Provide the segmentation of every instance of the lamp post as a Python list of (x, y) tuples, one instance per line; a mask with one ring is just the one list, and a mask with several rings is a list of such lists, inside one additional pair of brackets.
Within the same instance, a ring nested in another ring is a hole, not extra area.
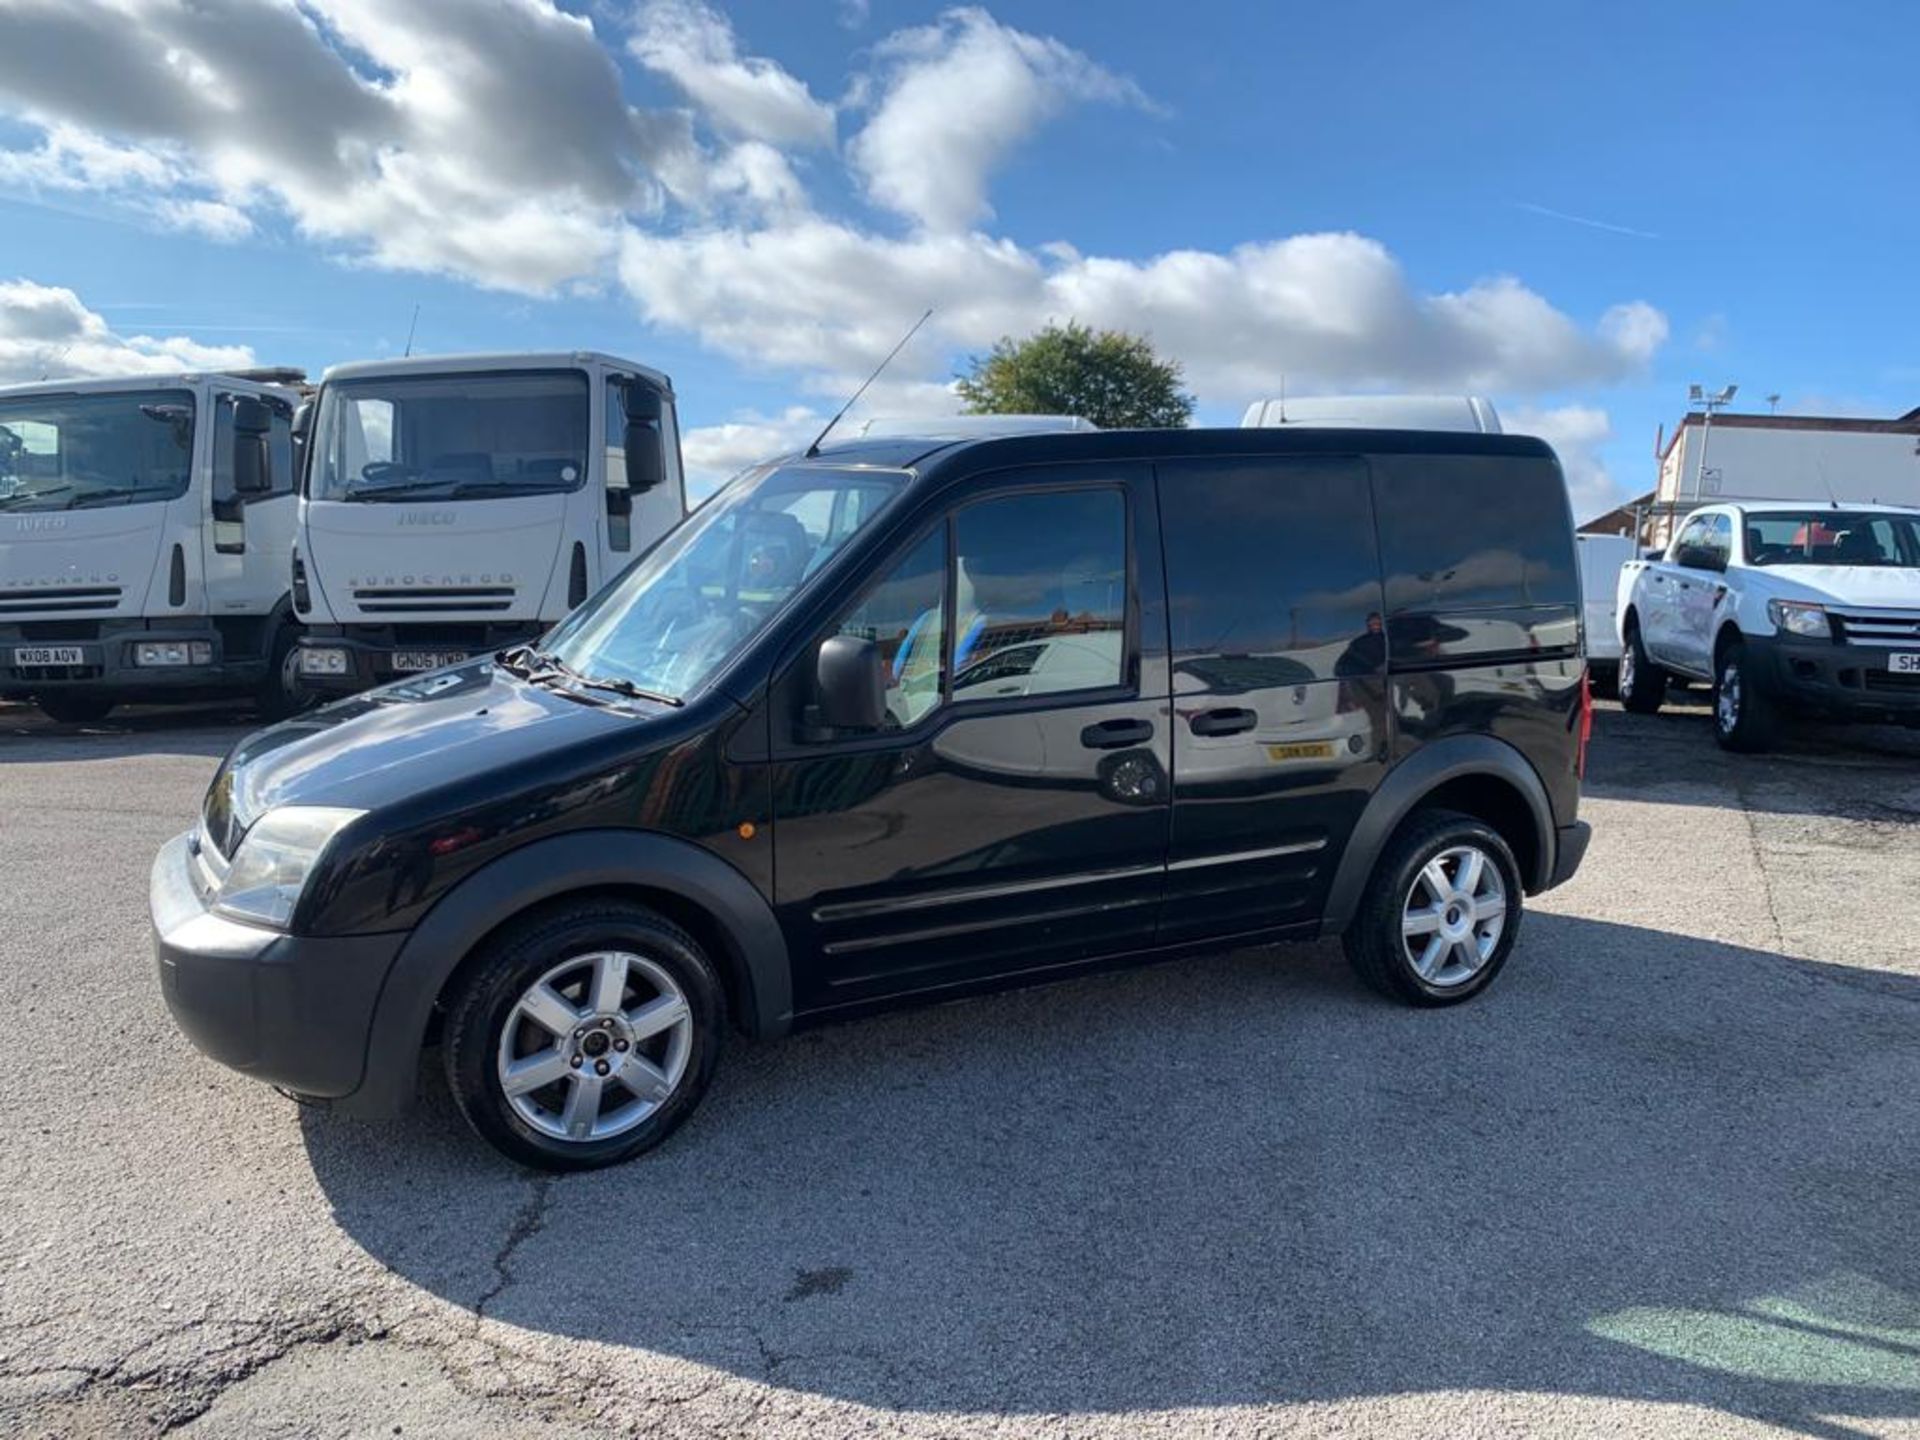
[(1706, 464), (1712, 420), (1715, 413), (1730, 404), (1738, 389), (1737, 384), (1729, 383), (1716, 393), (1709, 396), (1698, 383), (1689, 386), (1689, 402), (1703, 410), (1703, 422), (1700, 452), (1696, 475), (1696, 502), (1705, 499)]

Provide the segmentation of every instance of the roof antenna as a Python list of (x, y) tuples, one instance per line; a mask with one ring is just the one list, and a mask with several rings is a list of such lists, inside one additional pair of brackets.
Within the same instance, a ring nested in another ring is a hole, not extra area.
[(818, 455), (820, 445), (831, 431), (931, 316), (934, 310), (929, 307), (842, 407), (832, 418), (804, 452), (804, 457), (811, 458)]
[(417, 302), (414, 308), (406, 342), (403, 358), (409, 358), (414, 342), (420, 310), (420, 304)]
[(1841, 508), (1824, 466), (1824, 462), (1816, 451), (1814, 458), (1817, 472), (1824, 488), (1828, 494), (1831, 508), (1837, 511)]
[(1280, 394), (1279, 398), (1280, 422), (1283, 425), (1287, 423), (1286, 408), (1286, 376), (1283, 372), (1280, 378)]

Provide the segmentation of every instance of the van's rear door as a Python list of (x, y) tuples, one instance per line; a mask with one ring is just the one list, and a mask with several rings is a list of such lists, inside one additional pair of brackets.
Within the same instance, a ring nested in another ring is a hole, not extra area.
[(1161, 939), (1175, 941), (1252, 932), (1314, 922), (1354, 823), (1384, 772), (1388, 748), (1383, 603), (1368, 467), (1358, 456), (1255, 457), (1168, 460), (1157, 465), (1168, 586), (1173, 676), (1173, 815)]

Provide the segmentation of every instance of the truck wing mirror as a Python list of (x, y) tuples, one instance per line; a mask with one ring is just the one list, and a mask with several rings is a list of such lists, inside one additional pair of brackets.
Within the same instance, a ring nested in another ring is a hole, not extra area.
[(272, 409), (265, 401), (251, 397), (237, 397), (233, 403), (234, 447), (232, 469), (235, 494), (244, 496), (269, 494), (273, 487), (269, 436), (272, 422)]
[(816, 664), (815, 701), (809, 720), (811, 730), (828, 732), (880, 730), (888, 716), (885, 701), (886, 670), (877, 645), (870, 639), (849, 635), (833, 635), (821, 643)]
[(663, 439), (663, 414), (662, 399), (658, 391), (638, 381), (629, 381), (623, 387), (625, 415), (623, 442), (627, 488), (629, 492), (639, 493), (649, 491), (666, 481), (666, 469)]

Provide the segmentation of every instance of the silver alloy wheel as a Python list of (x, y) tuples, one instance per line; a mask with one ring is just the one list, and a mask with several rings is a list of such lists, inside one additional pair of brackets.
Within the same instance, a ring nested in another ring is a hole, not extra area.
[(1723, 668), (1716, 698), (1716, 718), (1721, 734), (1730, 736), (1738, 728), (1742, 702), (1742, 684), (1738, 662), (1730, 658)]
[(666, 969), (650, 958), (629, 952), (605, 951), (571, 957), (548, 970), (520, 996), (502, 1027), (497, 1050), (497, 1077), (510, 1106), (529, 1126), (554, 1139), (576, 1142), (603, 1140), (627, 1132), (655, 1113), (673, 1093), (686, 1071), (694, 1023), (687, 998)]
[(1403, 909), (1403, 947), (1409, 963), (1422, 981), (1439, 988), (1450, 988), (1467, 982), (1485, 966), (1497, 947), (1506, 925), (1507, 899), (1500, 868), (1487, 853), (1471, 843), (1442, 850), (1422, 867), (1408, 892)]

